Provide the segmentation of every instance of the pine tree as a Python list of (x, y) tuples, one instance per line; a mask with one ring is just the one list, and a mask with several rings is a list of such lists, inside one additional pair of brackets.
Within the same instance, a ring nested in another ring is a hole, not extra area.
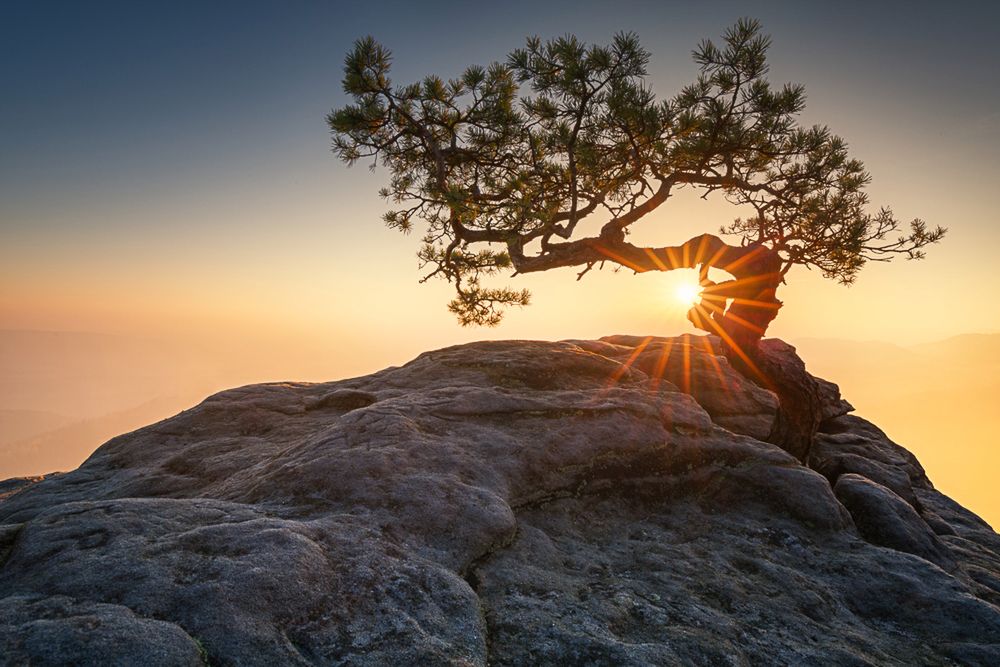
[[(802, 85), (773, 86), (767, 79), (769, 40), (756, 20), (742, 20), (725, 32), (720, 46), (703, 40), (692, 53), (700, 76), (671, 99), (659, 101), (644, 82), (650, 57), (633, 33), (618, 34), (608, 46), (586, 45), (572, 35), (544, 42), (534, 37), (500, 63), (472, 67), (448, 81), (435, 76), (401, 87), (389, 80), (391, 53), (370, 37), (357, 41), (345, 61), (343, 86), (354, 102), (329, 114), (334, 152), (349, 164), (368, 158), (388, 169), (390, 181), (380, 194), (394, 205), (383, 221), (408, 234), (420, 220), (424, 231), (419, 260), (429, 270), (422, 280), (437, 276), (452, 282), (458, 296), (448, 305), (462, 324), (499, 324), (505, 307), (529, 303), (528, 291), (488, 286), (483, 280), (499, 272), (529, 273), (563, 267), (580, 267), (580, 278), (594, 266), (620, 265), (638, 272), (698, 267), (703, 299), (687, 315), (696, 327), (720, 335), (730, 348), (752, 352), (782, 305), (775, 295), (792, 265), (818, 269), (825, 277), (850, 285), (866, 262), (922, 258), (924, 247), (941, 239), (946, 231), (915, 220), (904, 226), (887, 207), (871, 212), (865, 188), (871, 179), (861, 162), (849, 156), (846, 143), (824, 126), (802, 127), (795, 120), (805, 101)], [(719, 230), (721, 236), (705, 233), (672, 247), (638, 247), (627, 240), (629, 229), (685, 187), (720, 196), (752, 213)], [(721, 269), (733, 278), (717, 284), (708, 278), (709, 268)], [(584, 220), (601, 225), (596, 235), (583, 236), (578, 232)]]

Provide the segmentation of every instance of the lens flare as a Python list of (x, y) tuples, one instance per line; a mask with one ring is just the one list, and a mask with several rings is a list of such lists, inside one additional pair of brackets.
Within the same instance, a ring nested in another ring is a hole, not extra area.
[(675, 291), (675, 295), (678, 301), (687, 306), (691, 306), (697, 303), (700, 299), (702, 289), (699, 285), (691, 283), (686, 283), (677, 287)]

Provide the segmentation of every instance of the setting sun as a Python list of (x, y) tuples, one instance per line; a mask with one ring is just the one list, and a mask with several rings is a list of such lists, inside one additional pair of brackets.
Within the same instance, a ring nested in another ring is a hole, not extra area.
[(699, 301), (702, 289), (699, 285), (692, 283), (685, 283), (676, 287), (675, 292), (675, 298), (686, 306), (691, 306)]
[(441, 664), (707, 664), (1000, 665), (1000, 307), (1000, 215), (1000, 86), (986, 85), (1000, 70), (1000, 2), (812, 2), (467, 2), (326, 2), (94, 2), (0, 2), (0, 445), (0, 666)]

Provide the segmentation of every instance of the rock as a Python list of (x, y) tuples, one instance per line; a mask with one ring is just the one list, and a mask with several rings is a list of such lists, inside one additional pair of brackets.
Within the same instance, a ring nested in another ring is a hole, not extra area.
[(734, 369), (726, 358), (719, 353), (718, 338), (710, 336), (681, 336), (676, 339), (647, 337), (639, 340), (630, 336), (603, 337), (596, 346), (593, 341), (577, 341), (583, 348), (615, 359), (643, 372), (655, 381), (665, 381), (684, 392), (692, 395), (707, 412), (715, 423), (733, 432), (766, 441), (774, 428), (779, 406), (778, 397), (774, 393), (755, 384)]
[(732, 431), (777, 444), (803, 462), (808, 458), (814, 436), (821, 422), (849, 413), (854, 407), (841, 398), (837, 385), (810, 375), (792, 346), (777, 339), (764, 339), (753, 353), (729, 352), (718, 336), (685, 336), (666, 338), (617, 335), (604, 337), (597, 341), (571, 341), (590, 351), (617, 359), (627, 366), (641, 369), (657, 381), (663, 379), (694, 396), (718, 424)]
[[(922, 507), (924, 517), (933, 516), (935, 524), (928, 522), (959, 563), (960, 570), (965, 573), (964, 584), (979, 597), (1000, 607), (1000, 536), (995, 532), (980, 518), (951, 499), (932, 488), (918, 487), (915, 492)], [(947, 530), (939, 530), (939, 524), (947, 525)]]
[(921, 465), (912, 454), (892, 441), (878, 427), (856, 416), (846, 415), (824, 421), (821, 429), (815, 438), (810, 452), (809, 465), (835, 483), (840, 476), (847, 473), (859, 474), (891, 490), (920, 512), (922, 509), (913, 488), (932, 488)]
[[(614, 339), (595, 341), (473, 343), (427, 353), (401, 367), (339, 382), (266, 384), (228, 390), (170, 419), (111, 440), (75, 471), (12, 487), (0, 504), (0, 662), (101, 664), (338, 665), (425, 664), (945, 664), (953, 660), (985, 664), (1000, 661), (999, 538), (979, 519), (934, 490), (918, 467), (862, 419), (840, 416), (824, 421), (822, 460), (853, 455), (903, 472), (922, 511), (951, 534), (915, 533), (891, 548), (877, 546), (857, 518), (866, 501), (912, 529), (916, 512), (888, 488), (865, 489), (851, 514), (837, 498), (828, 478), (768, 441), (781, 415), (774, 394), (748, 381), (722, 359), (712, 339)], [(948, 572), (927, 559), (928, 544), (955, 563)], [(794, 367), (788, 348), (775, 352)]]
[(355, 390), (346, 389), (342, 390), (336, 390), (322, 396), (310, 402), (306, 406), (306, 410), (333, 409), (338, 409), (345, 412), (370, 405), (377, 401), (377, 397), (369, 393)]
[(849, 511), (861, 535), (874, 544), (913, 554), (932, 562), (949, 571), (955, 569), (956, 563), (949, 552), (938, 540), (934, 533), (911, 506), (891, 490), (858, 474), (848, 473), (839, 477), (834, 488), (835, 495)]
[(854, 411), (854, 407), (847, 401), (841, 397), (840, 391), (838, 385), (826, 380), (819, 378), (814, 378), (817, 384), (819, 390), (820, 408), (820, 419), (821, 423), (847, 414)]
[(767, 439), (781, 447), (803, 462), (807, 461), (814, 436), (825, 412), (819, 382), (806, 371), (804, 363), (795, 353), (795, 348), (777, 339), (765, 339), (760, 342), (758, 349), (752, 360), (748, 360), (744, 372), (776, 393), (780, 400), (780, 408), (775, 425)]
[(43, 480), (46, 477), (40, 476), (33, 477), (23, 477), (11, 478), (6, 480), (0, 481), (0, 500), (10, 496)]
[(20, 534), (23, 524), (5, 524), (0, 526), (0, 566), (4, 562), (12, 549), (17, 536)]
[(137, 617), (129, 608), (118, 605), (82, 601), (58, 595), (44, 597), (13, 595), (0, 599), (0, 654), (5, 664), (58, 665), (146, 665), (150, 667), (196, 666), (205, 664), (205, 656), (200, 645), (175, 624), (155, 619)]

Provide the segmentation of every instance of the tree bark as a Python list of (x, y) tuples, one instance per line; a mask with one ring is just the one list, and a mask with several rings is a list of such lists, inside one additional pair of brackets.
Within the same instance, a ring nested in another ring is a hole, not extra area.
[[(768, 440), (803, 460), (807, 457), (820, 419), (819, 388), (800, 360), (779, 341), (761, 346), (761, 339), (782, 305), (775, 293), (782, 280), (781, 259), (777, 252), (762, 245), (732, 246), (713, 235), (703, 234), (676, 246), (653, 248), (635, 246), (624, 241), (624, 236), (592, 238), (548, 245), (542, 255), (526, 256), (522, 247), (512, 242), (509, 249), (514, 268), (522, 273), (611, 261), (638, 272), (698, 268), (703, 297), (688, 313), (688, 318), (697, 328), (719, 336), (723, 345), (722, 351), (734, 367), (754, 382), (777, 393), (780, 404), (778, 419)], [(721, 269), (733, 276), (732, 280), (716, 283), (708, 279), (709, 268)]]
[[(508, 250), (513, 264), (518, 274), (611, 261), (640, 273), (650, 271), (667, 271), (684, 268), (701, 268), (702, 300), (688, 312), (688, 318), (697, 328), (720, 336), (729, 348), (745, 360), (753, 356), (760, 340), (781, 306), (775, 295), (782, 280), (780, 256), (775, 251), (763, 245), (734, 246), (709, 233), (697, 236), (678, 246), (654, 247), (639, 247), (626, 242), (622, 230), (600, 236), (563, 243), (549, 243), (542, 254), (527, 256), (519, 241), (508, 241)], [(733, 280), (715, 283), (707, 279), (708, 268), (719, 269), (733, 275)]]

